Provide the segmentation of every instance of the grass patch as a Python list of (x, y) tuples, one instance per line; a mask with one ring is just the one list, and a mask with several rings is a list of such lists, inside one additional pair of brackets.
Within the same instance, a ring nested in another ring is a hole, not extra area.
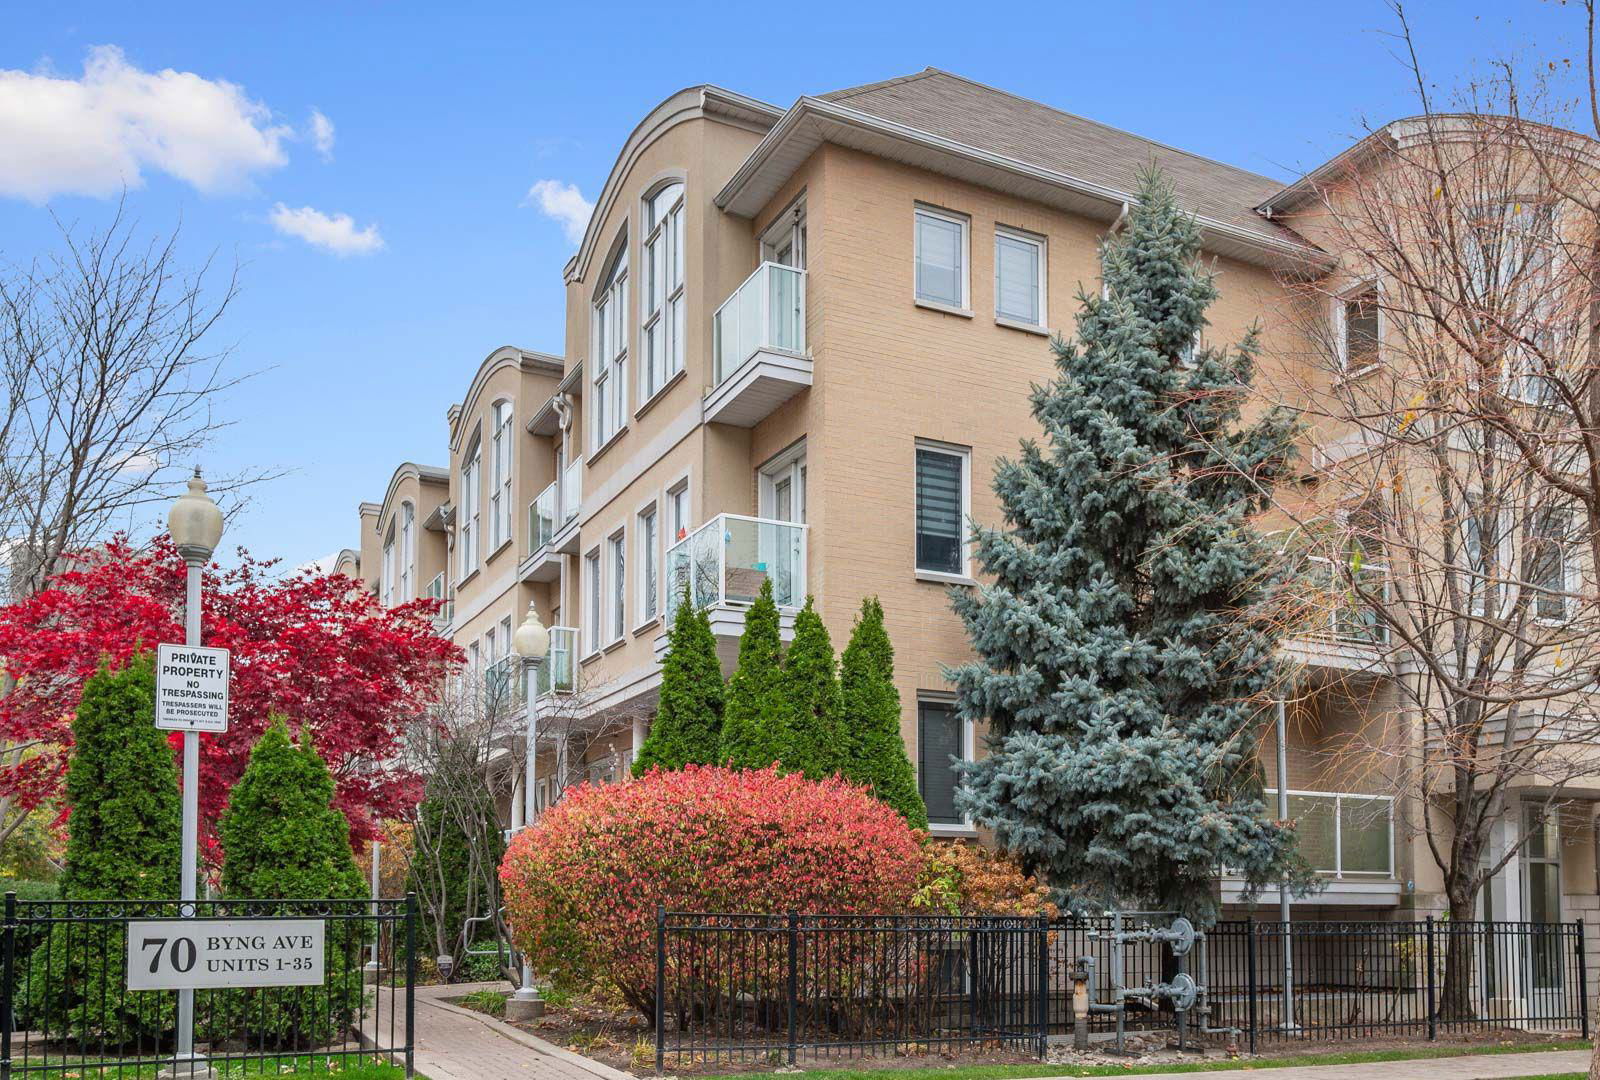
[[(1398, 1061), (1567, 1050), (1587, 1050), (1591, 1045), (1579, 1039), (1479, 1046), (1440, 1046), (1371, 1051), (1347, 1051), (1225, 1061), (1138, 1065), (1138, 1073), (1187, 1073), (1256, 1070), (1280, 1067), (1378, 1063)], [(1010, 1080), (1027, 1077), (1086, 1077), (1127, 1075), (1130, 1065), (1076, 1065), (1027, 1064), (935, 1068), (871, 1069), (814, 1069), (786, 1075), (785, 1080)]]
[(489, 990), (485, 989), (472, 992), (461, 997), (458, 1001), (463, 1007), (489, 1015), (496, 1018), (504, 1018), (506, 1010), (507, 993), (503, 991)]
[[(389, 1064), (301, 1054), (245, 1061), (212, 1060), (217, 1076), (230, 1080), (380, 1080), (404, 1080), (404, 1067)], [(154, 1080), (166, 1063), (106, 1066), (101, 1068), (72, 1069), (62, 1075), (90, 1080)], [(427, 1080), (422, 1074), (417, 1073), (414, 1080)]]

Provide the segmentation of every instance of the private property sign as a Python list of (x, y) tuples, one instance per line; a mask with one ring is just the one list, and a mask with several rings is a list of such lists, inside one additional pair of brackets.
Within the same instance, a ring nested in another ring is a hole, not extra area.
[(325, 923), (319, 919), (237, 920), (179, 920), (135, 920), (128, 923), (127, 952), (128, 990), (162, 990), (257, 986), (319, 985), (324, 981)]
[(159, 644), (157, 654), (155, 716), (155, 726), (160, 729), (219, 733), (227, 731), (230, 655), (228, 649), (168, 644)]

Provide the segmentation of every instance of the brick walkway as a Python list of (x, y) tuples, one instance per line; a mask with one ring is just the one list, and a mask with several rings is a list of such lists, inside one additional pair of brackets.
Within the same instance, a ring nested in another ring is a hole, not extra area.
[[(458, 998), (478, 989), (507, 989), (503, 982), (417, 987), (416, 994), (416, 1030), (415, 1065), (418, 1073), (432, 1080), (636, 1080), (632, 1076), (556, 1046), (485, 1015), (446, 1003), (442, 998)], [(388, 1016), (388, 992), (383, 989), (380, 1015)]]
[[(1247, 1073), (1236, 1071), (1190, 1074), (1196, 1077), (1212, 1076), (1221, 1080), (1249, 1075), (1268, 1080), (1372, 1080), (1375, 1076), (1388, 1080), (1496, 1080), (1567, 1073), (1586, 1073), (1589, 1061), (1589, 1050), (1494, 1054), (1446, 1058), (1345, 1065), (1313, 1065), (1251, 1070)], [(1118, 1074), (1118, 1080), (1174, 1080), (1173, 1074)]]

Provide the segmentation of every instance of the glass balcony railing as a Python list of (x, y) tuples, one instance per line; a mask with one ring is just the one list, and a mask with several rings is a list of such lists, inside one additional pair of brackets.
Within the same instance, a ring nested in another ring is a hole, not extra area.
[[(1350, 586), (1351, 573), (1345, 566), (1336, 566), (1329, 558), (1313, 556), (1307, 559), (1312, 582), (1322, 600), (1312, 620), (1311, 633), (1351, 643), (1380, 644), (1388, 641), (1388, 631), (1375, 610)], [(1354, 579), (1361, 591), (1382, 596), (1387, 595), (1387, 567), (1365, 563), (1354, 570)]]
[(528, 507), (528, 553), (530, 554), (547, 545), (553, 537), (557, 527), (558, 501), (558, 484), (552, 481), (536, 498)]
[(756, 599), (764, 582), (771, 580), (777, 605), (798, 608), (804, 601), (806, 577), (806, 525), (796, 523), (727, 514), (718, 515), (667, 550), (666, 562), (669, 590), (669, 616), (683, 597), (686, 583), (697, 608), (723, 604), (750, 604)]
[(453, 600), (446, 595), (446, 585), (444, 572), (439, 572), (428, 584), (423, 594), (425, 598), (441, 601), (441, 605), (433, 618), (436, 626), (448, 626), (453, 616)]
[(799, 353), (805, 350), (805, 270), (765, 261), (715, 312), (713, 330), (714, 368), (715, 382), (719, 384), (735, 372), (757, 351), (767, 348)]
[(582, 498), (583, 459), (579, 458), (566, 466), (560, 479), (559, 501), (560, 518), (556, 528), (560, 529), (577, 517), (581, 508)]
[(539, 695), (572, 693), (575, 687), (575, 662), (577, 654), (578, 628), (557, 626), (550, 628), (550, 651), (546, 662), (535, 670), (536, 687)]
[[(1388, 796), (1290, 791), (1288, 795), (1289, 815), (1295, 822), (1299, 851), (1315, 871), (1337, 877), (1371, 878), (1393, 876), (1393, 798)], [(1277, 792), (1269, 790), (1265, 794), (1268, 816), (1277, 816)]]
[(522, 662), (520, 657), (503, 657), (484, 668), (484, 700), (486, 709), (491, 710), (516, 708), (525, 700), (522, 681), (518, 676)]

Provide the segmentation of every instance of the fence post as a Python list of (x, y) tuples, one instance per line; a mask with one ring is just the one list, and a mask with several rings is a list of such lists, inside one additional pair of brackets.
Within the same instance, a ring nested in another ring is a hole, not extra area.
[(1041, 914), (1037, 919), (1037, 933), (1038, 937), (1036, 982), (1037, 986), (1037, 1028), (1038, 1054), (1041, 1061), (1047, 1057), (1049, 1018), (1049, 917)]
[[(1258, 1002), (1256, 925), (1251, 914), (1247, 919), (1246, 961), (1247, 965), (1247, 1007), (1249, 1050), (1253, 1055), (1257, 1048), (1257, 1015)], [(1212, 977), (1212, 966), (1208, 962), (1207, 980)]]
[(792, 1068), (796, 1064), (797, 1048), (798, 932), (799, 915), (796, 911), (789, 911), (787, 923), (787, 978), (786, 993), (787, 1015), (787, 1062)]
[(1576, 920), (1577, 977), (1579, 993), (1582, 1036), (1586, 1041), (1590, 1035), (1590, 1020), (1587, 981), (1585, 946), (1585, 931), (1583, 919)]
[(0, 962), (0, 980), (4, 981), (0, 988), (0, 1079), (9, 1080), (12, 1068), (12, 1033), (14, 1025), (14, 971), (16, 922), (16, 893), (8, 891), (4, 898), (3, 939), (0, 949), (3, 953), (3, 958)]
[(1437, 1016), (1436, 1001), (1434, 921), (1432, 914), (1426, 917), (1426, 999), (1428, 1039), (1432, 1041), (1437, 1039)]
[(656, 915), (656, 956), (654, 1013), (656, 1073), (660, 1076), (664, 1071), (665, 1038), (664, 1033), (665, 1011), (664, 1004), (665, 988), (666, 936), (666, 919), (664, 907), (657, 904)]
[(415, 1073), (414, 1053), (415, 1049), (415, 1007), (416, 961), (416, 925), (418, 913), (417, 894), (410, 890), (406, 896), (405, 942), (406, 952), (405, 1031), (405, 1076), (410, 1079)]

